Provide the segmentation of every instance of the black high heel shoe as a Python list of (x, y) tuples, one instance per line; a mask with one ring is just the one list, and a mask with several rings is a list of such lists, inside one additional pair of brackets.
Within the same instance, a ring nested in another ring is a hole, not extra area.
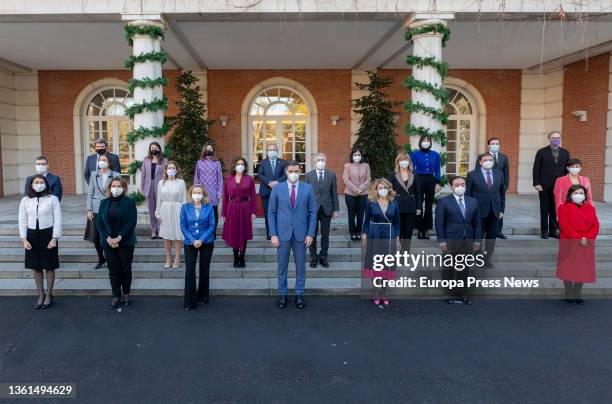
[[(35, 304), (34, 309), (35, 310), (40, 310), (42, 308), (43, 304), (42, 303), (40, 304)], [(43, 294), (43, 298), (42, 300), (44, 303), (44, 301), (46, 297), (47, 296)]]
[(120, 304), (120, 299), (118, 298), (113, 298), (110, 305), (109, 305), (106, 307), (110, 310), (113, 310), (118, 308)]
[(52, 306), (53, 300), (53, 296), (51, 295), (50, 299), (48, 304), (43, 304), (41, 307), (42, 310), (47, 309)]

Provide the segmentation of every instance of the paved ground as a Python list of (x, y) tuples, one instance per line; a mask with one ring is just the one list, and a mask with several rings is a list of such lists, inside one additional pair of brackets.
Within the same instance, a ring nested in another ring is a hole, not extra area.
[(303, 311), (290, 307), (283, 311), (275, 308), (270, 298), (214, 298), (208, 307), (184, 314), (181, 298), (141, 298), (121, 313), (106, 311), (107, 298), (66, 297), (57, 299), (56, 305), (46, 312), (31, 311), (32, 298), (2, 298), (0, 306), (0, 382), (76, 382), (79, 402), (160, 402), (273, 402), (448, 402), (491, 403), (504, 402), (539, 403), (610, 402), (612, 368), (610, 339), (612, 300), (588, 301), (586, 306), (571, 306), (558, 301), (478, 301), (472, 306), (450, 306), (438, 301), (396, 301), (392, 310), (379, 311), (363, 300), (352, 298), (312, 297)]

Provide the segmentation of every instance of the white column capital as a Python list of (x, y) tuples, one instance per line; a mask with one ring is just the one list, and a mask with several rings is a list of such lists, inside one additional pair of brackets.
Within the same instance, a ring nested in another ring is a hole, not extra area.
[[(417, 19), (412, 19), (408, 22), (405, 24), (405, 28), (413, 29), (425, 26), (440, 24), (446, 27), (447, 25), (447, 21), (443, 19), (429, 18), (431, 19), (423, 19), (415, 20)], [(431, 34), (435, 34), (437, 33), (433, 33)]]
[(122, 14), (121, 19), (129, 25), (140, 26), (156, 26), (165, 29), (165, 24), (163, 16), (160, 14)]

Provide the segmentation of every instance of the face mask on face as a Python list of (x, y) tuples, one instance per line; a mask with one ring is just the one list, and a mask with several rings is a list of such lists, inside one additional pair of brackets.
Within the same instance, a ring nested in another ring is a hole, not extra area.
[(106, 149), (105, 148), (103, 149), (96, 149), (96, 153), (99, 155), (105, 154), (106, 153)]
[(491, 153), (497, 153), (499, 150), (500, 146), (496, 144), (493, 144), (489, 146), (489, 149)]
[(270, 150), (267, 152), (268, 158), (272, 159), (276, 159), (278, 154), (276, 150)]
[(358, 163), (361, 161), (362, 157), (359, 155), (354, 155), (352, 158), (353, 162)]
[(571, 195), (571, 198), (574, 203), (578, 204), (582, 203), (585, 199), (585, 195), (583, 194), (576, 193)]
[(46, 185), (43, 183), (36, 183), (38, 184), (33, 184), (32, 187), (33, 188), (35, 192), (39, 193), (45, 190), (46, 189)]
[(464, 195), (466, 188), (463, 186), (459, 186), (454, 188), (453, 187), (453, 191), (455, 195), (460, 196), (460, 197)]
[(174, 169), (168, 169), (167, 172), (168, 177), (175, 177), (177, 173), (178, 172)]
[(111, 193), (113, 197), (118, 197), (122, 195), (124, 191), (123, 188), (124, 187), (112, 187), (111, 189)]
[(109, 164), (107, 161), (99, 161), (98, 165), (100, 169), (104, 169), (108, 168)]
[(240, 164), (236, 165), (236, 169), (235, 167), (237, 173), (241, 173), (244, 172), (245, 168), (246, 167), (242, 164)]
[(429, 141), (424, 141), (421, 143), (421, 147), (424, 149), (426, 149), (430, 148), (431, 144)]
[(550, 144), (555, 147), (556, 147), (560, 146), (561, 142), (561, 139), (554, 138), (556, 139), (550, 139)]
[(151, 150), (151, 154), (155, 156), (159, 155), (160, 154), (160, 150), (156, 149), (152, 149), (154, 150)]
[(203, 194), (198, 193), (194, 193), (191, 195), (193, 200), (197, 202), (201, 201), (203, 198)]
[(299, 174), (294, 172), (287, 174), (288, 180), (292, 183), (293, 183), (297, 182), (299, 178)]
[(205, 153), (205, 155), (209, 157), (213, 155), (213, 150), (206, 150)]
[(386, 197), (388, 195), (389, 191), (387, 188), (380, 188), (382, 189), (378, 189), (377, 192), (380, 197)]
[(316, 168), (319, 170), (324, 170), (326, 166), (326, 162), (324, 161), (317, 161), (316, 164)]
[(409, 161), (407, 160), (402, 160), (399, 162), (399, 166), (402, 168), (408, 168), (409, 164)]
[(578, 175), (581, 171), (581, 167), (571, 167), (570, 166), (569, 171), (572, 175)]
[(35, 169), (38, 174), (43, 174), (47, 172), (47, 165), (41, 164), (37, 164), (36, 166), (35, 164)]
[(488, 170), (492, 168), (494, 164), (493, 161), (487, 160), (482, 163), (482, 167)]

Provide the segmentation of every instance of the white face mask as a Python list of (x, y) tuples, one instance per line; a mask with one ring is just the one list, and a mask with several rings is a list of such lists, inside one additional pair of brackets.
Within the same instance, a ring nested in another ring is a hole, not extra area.
[(241, 164), (237, 165), (236, 165), (235, 169), (237, 173), (241, 173), (244, 172), (245, 168), (245, 166)]
[(362, 157), (359, 155), (355, 155), (353, 157), (352, 156), (353, 162), (358, 163), (360, 162)]
[(500, 146), (496, 144), (493, 144), (489, 146), (489, 151), (492, 153), (497, 153), (499, 150)]
[(578, 204), (582, 203), (585, 199), (585, 195), (583, 194), (576, 194), (576, 193), (571, 195), (571, 198), (573, 202)]
[(298, 181), (299, 177), (299, 173), (292, 172), (287, 175), (289, 182), (290, 182), (294, 183)]
[(124, 192), (123, 187), (113, 187), (112, 186), (111, 191), (112, 196), (117, 197), (121, 196), (123, 193)]
[(399, 162), (399, 166), (402, 168), (408, 168), (409, 164), (409, 161), (407, 160), (402, 160)]
[(320, 160), (316, 162), (316, 168), (319, 170), (324, 170), (326, 166), (326, 162)]
[(38, 174), (45, 174), (47, 171), (47, 165), (42, 164), (38, 164), (34, 166), (37, 173)]
[(487, 170), (491, 169), (494, 165), (493, 161), (488, 160), (482, 163), (482, 167)]
[(466, 188), (463, 186), (459, 186), (454, 188), (453, 187), (453, 191), (455, 195), (460, 196), (460, 197), (464, 195)]
[(99, 161), (98, 165), (100, 169), (104, 169), (108, 168), (109, 165), (108, 162), (104, 161)]
[(32, 187), (34, 190), (34, 191), (39, 193), (45, 190), (46, 189), (46, 185), (43, 183), (36, 183), (38, 184), (33, 184)]
[(198, 193), (194, 193), (191, 195), (193, 200), (197, 202), (201, 201), (203, 198), (203, 194)]
[(378, 189), (377, 192), (380, 197), (386, 197), (388, 195), (389, 191), (387, 188), (381, 188), (383, 189)]
[(581, 171), (581, 167), (571, 167), (570, 166), (569, 171), (572, 175), (578, 175)]
[(276, 159), (278, 154), (276, 150), (270, 150), (267, 152), (268, 158), (272, 159)]
[(178, 172), (174, 169), (168, 169), (167, 172), (168, 177), (175, 177), (177, 173)]
[(431, 146), (431, 143), (427, 141), (423, 141), (421, 144), (422, 148), (427, 149)]

